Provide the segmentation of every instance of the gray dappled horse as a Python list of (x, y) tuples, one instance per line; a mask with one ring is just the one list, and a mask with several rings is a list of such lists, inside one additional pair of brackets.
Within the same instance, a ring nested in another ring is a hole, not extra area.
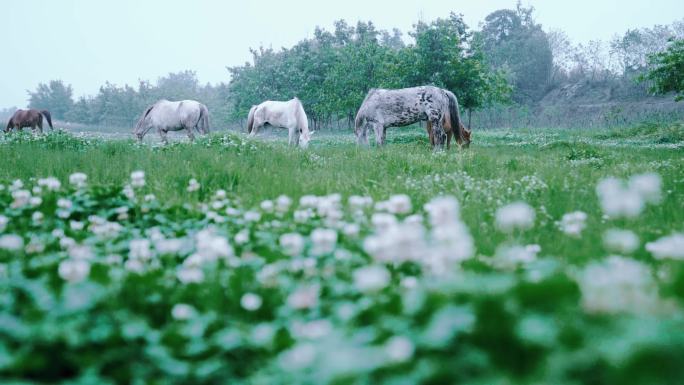
[(25, 127), (31, 127), (34, 132), (37, 126), (42, 134), (43, 131), (42, 126), (43, 116), (46, 119), (51, 130), (53, 129), (51, 118), (51, 114), (47, 110), (27, 109), (29, 110), (18, 109), (9, 120), (4, 131), (8, 132), (15, 128), (21, 131)]
[(134, 128), (134, 134), (140, 142), (150, 129), (155, 128), (158, 132), (163, 142), (168, 144), (167, 133), (170, 131), (179, 131), (185, 129), (191, 141), (194, 140), (193, 128), (204, 134), (209, 133), (209, 116), (208, 111), (205, 105), (193, 100), (174, 101), (160, 100), (146, 109)]
[(470, 131), (465, 128), (461, 122), (458, 103), (455, 95), (447, 90), (432, 86), (422, 86), (395, 90), (379, 89), (370, 89), (357, 114), (355, 121), (355, 130), (358, 144), (368, 145), (368, 130), (373, 128), (377, 146), (385, 145), (386, 128), (406, 126), (421, 121), (427, 121), (432, 130), (431, 141), (434, 148), (443, 148), (447, 137), (444, 127), (444, 119), (448, 117), (450, 125), (455, 131), (456, 138), (459, 145), (468, 146), (470, 142)]

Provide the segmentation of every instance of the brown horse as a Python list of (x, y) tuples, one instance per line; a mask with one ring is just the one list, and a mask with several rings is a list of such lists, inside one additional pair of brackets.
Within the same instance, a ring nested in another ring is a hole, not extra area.
[(25, 127), (30, 127), (34, 132), (37, 126), (42, 134), (43, 131), (42, 126), (43, 116), (47, 121), (52, 131), (53, 127), (49, 111), (32, 109), (26, 110), (18, 109), (9, 120), (7, 125), (4, 131), (7, 133), (14, 128), (21, 130)]
[[(443, 128), (447, 136), (447, 149), (449, 149), (451, 140), (454, 135), (456, 135), (457, 143), (462, 147), (468, 147), (471, 141), (471, 131), (465, 128), (465, 126), (459, 122), (460, 128), (459, 133), (455, 133), (452, 127), (450, 115), (449, 111), (445, 111), (443, 119)], [(426, 129), (429, 136), (430, 143), (434, 148), (435, 144), (435, 139), (433, 135), (432, 125), (431, 121), (427, 121)]]

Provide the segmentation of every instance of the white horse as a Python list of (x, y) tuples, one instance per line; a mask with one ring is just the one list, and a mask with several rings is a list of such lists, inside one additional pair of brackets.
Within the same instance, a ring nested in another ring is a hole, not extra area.
[(307, 117), (301, 102), (297, 97), (286, 102), (278, 101), (266, 101), (258, 105), (252, 106), (249, 112), (247, 124), (247, 131), (251, 136), (255, 136), (259, 129), (266, 124), (276, 127), (285, 128), (289, 129), (289, 145), (298, 145), (303, 148), (307, 147), (312, 135), (315, 131), (309, 131)]
[(163, 142), (168, 144), (167, 133), (170, 131), (179, 131), (185, 129), (191, 141), (194, 140), (193, 128), (204, 134), (209, 133), (209, 119), (207, 107), (205, 105), (193, 100), (171, 101), (161, 99), (151, 106), (147, 108), (135, 126), (134, 133), (138, 140), (142, 141), (143, 137), (150, 129), (155, 128), (158, 132)]

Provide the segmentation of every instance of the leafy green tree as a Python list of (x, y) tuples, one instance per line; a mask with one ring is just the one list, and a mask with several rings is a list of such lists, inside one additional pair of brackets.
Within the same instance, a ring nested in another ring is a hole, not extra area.
[(509, 79), (514, 85), (513, 99), (518, 102), (534, 102), (540, 100), (546, 92), (550, 84), (553, 67), (553, 58), (548, 38), (539, 24), (535, 23), (532, 17), (533, 8), (523, 8), (519, 2), (517, 8), (513, 10), (505, 9), (496, 11), (487, 16), (480, 34), (483, 48), (490, 64), (494, 69), (507, 72)]
[(29, 97), (29, 108), (41, 109), (45, 109), (49, 110), (55, 119), (63, 120), (73, 105), (73, 98), (72, 100), (73, 91), (71, 85), (65, 85), (63, 81), (59, 80), (51, 80), (48, 84), (40, 83), (34, 92), (28, 91)]
[(653, 68), (644, 76), (640, 79), (646, 79), (653, 82), (651, 90), (656, 93), (663, 94), (673, 92), (676, 94), (675, 98), (677, 101), (684, 100), (684, 39), (673, 40), (666, 50), (649, 56), (649, 63)]

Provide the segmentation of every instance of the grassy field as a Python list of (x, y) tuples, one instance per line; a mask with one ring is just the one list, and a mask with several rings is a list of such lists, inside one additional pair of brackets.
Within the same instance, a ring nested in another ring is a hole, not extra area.
[[(7, 223), (5, 233), (22, 237), (21, 248), (6, 247), (0, 260), (0, 325), (0, 346), (0, 379), (19, 381), (67, 381), (129, 383), (133, 377), (144, 383), (284, 383), (388, 384), (435, 383), (676, 384), (684, 375), (684, 270), (680, 253), (667, 236), (684, 231), (684, 130), (678, 126), (642, 126), (626, 131), (543, 130), (475, 132), (471, 149), (434, 153), (418, 128), (390, 131), (386, 148), (358, 148), (351, 134), (316, 134), (309, 150), (287, 148), (284, 138), (249, 139), (241, 134), (216, 133), (195, 143), (175, 143), (166, 147), (123, 140), (102, 140), (57, 133), (36, 139), (28, 135), (5, 137), (0, 145), (1, 206)], [(432, 212), (423, 206), (439, 196), (453, 196), (460, 206), (443, 225), (454, 230), (455, 244), (445, 247)], [(596, 187), (610, 176), (626, 191), (601, 201)], [(203, 255), (202, 280), (183, 279), (193, 255)], [(15, 192), (41, 183), (42, 189), (28, 194), (42, 199), (39, 204), (20, 202)], [(629, 230), (639, 238), (632, 248), (624, 237), (605, 242), (611, 229)], [(580, 232), (564, 231), (563, 215), (579, 211)], [(95, 230), (101, 221), (121, 223), (114, 236), (104, 238)], [(502, 207), (522, 201), (530, 209), (507, 219)], [(144, 185), (121, 193), (136, 170), (144, 171)], [(626, 200), (616, 211), (630, 212), (630, 199), (639, 200), (638, 212), (612, 214), (609, 204)], [(375, 204), (355, 209), (350, 196), (369, 196)], [(77, 171), (87, 175), (86, 186), (69, 185), (70, 176)], [(644, 189), (626, 185), (635, 175), (647, 175)], [(61, 185), (50, 193), (40, 178), (55, 177)], [(169, 252), (157, 244), (171, 238), (183, 244)], [(283, 234), (301, 235), (302, 249), (284, 239)], [(306, 306), (293, 306), (293, 292), (312, 302)], [(55, 362), (47, 359), (56, 349), (69, 352)], [(114, 370), (134, 357), (139, 363), (124, 370)], [(80, 270), (64, 262), (86, 260)], [(659, 252), (646, 245), (664, 239)], [(87, 258), (78, 257), (79, 245), (87, 248)], [(95, 327), (101, 334), (76, 336)], [(435, 270), (435, 255), (447, 255)], [(60, 197), (73, 203), (67, 209), (57, 201)], [(307, 195), (326, 196), (307, 204)], [(187, 190), (193, 177), (200, 187)], [(98, 357), (99, 348), (111, 353)], [(197, 235), (209, 227), (211, 235)]]

